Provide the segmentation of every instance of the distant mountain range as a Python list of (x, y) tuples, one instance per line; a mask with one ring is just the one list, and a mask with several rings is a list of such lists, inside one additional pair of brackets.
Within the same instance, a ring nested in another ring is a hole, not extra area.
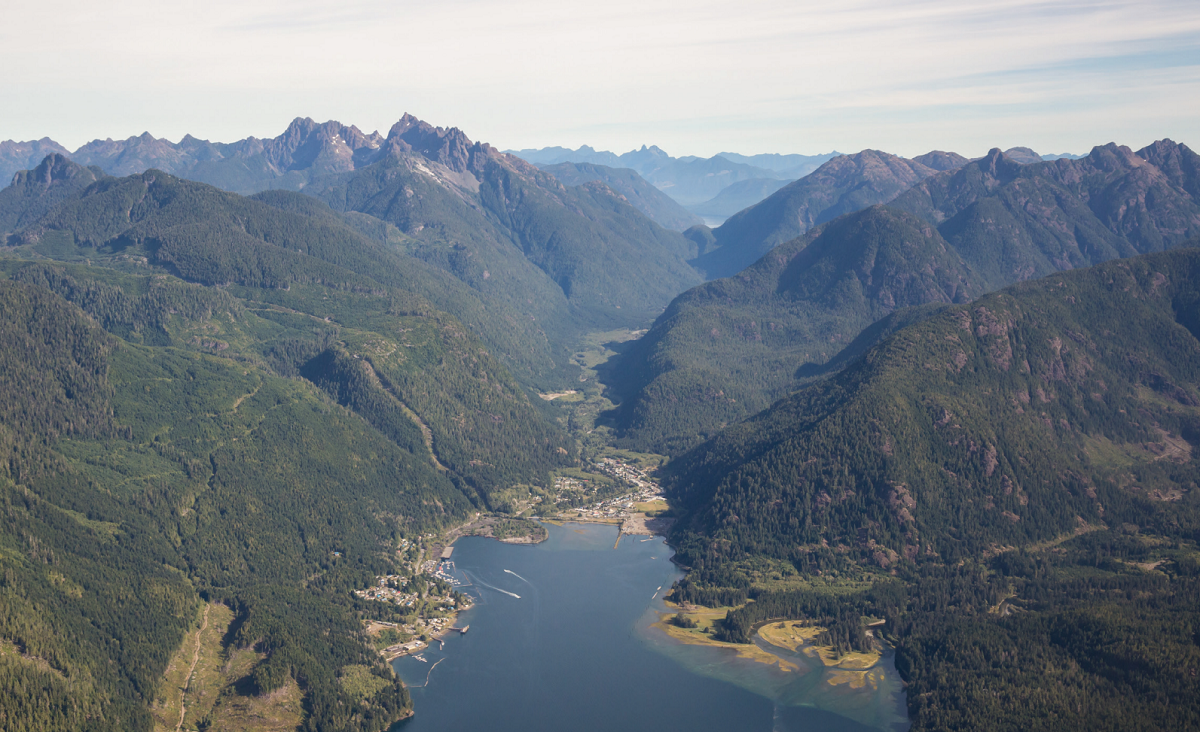
[[(942, 172), (874, 151), (835, 159), (825, 166), (850, 170), (845, 179), (817, 171), (728, 222), (726, 232), (740, 227), (750, 243), (804, 226), (804, 216), (818, 221), (832, 206), (850, 207), (873, 196), (892, 198), (889, 204), (843, 215), (777, 247), (760, 246), (767, 254), (735, 276), (706, 283), (678, 296), (645, 337), (622, 357), (617, 388), (625, 397), (616, 415), (627, 446), (675, 453), (723, 426), (758, 411), (796, 387), (883, 316), (912, 305), (963, 302), (1008, 284), (1122, 257), (1171, 248), (1200, 234), (1200, 155), (1166, 139), (1137, 152), (1111, 144), (1095, 148), (1088, 157), (1021, 165), (995, 149), (985, 158)], [(913, 178), (919, 180), (899, 196), (888, 193)], [(702, 255), (698, 263), (717, 261), (718, 250)], [(777, 225), (752, 229), (759, 221)]]
[(616, 168), (593, 163), (581, 163), (564, 162), (540, 166), (542, 170), (552, 175), (567, 186), (576, 186), (595, 181), (601, 182), (624, 197), (626, 201), (663, 227), (677, 231), (683, 231), (697, 224), (703, 223), (700, 217), (690, 212), (664, 193), (650, 184), (635, 171), (628, 168)]
[(718, 225), (737, 213), (758, 203), (776, 191), (793, 181), (789, 179), (753, 178), (730, 184), (710, 200), (691, 206), (690, 210), (705, 219), (704, 223), (712, 222)]
[(587, 145), (575, 150), (559, 147), (507, 151), (537, 165), (548, 166), (569, 162), (597, 164), (613, 168), (630, 168), (681, 205), (700, 215), (704, 210), (713, 211), (715, 207), (707, 203), (733, 184), (744, 181), (792, 180), (807, 175), (822, 163), (839, 154), (835, 152), (814, 156), (768, 154), (748, 156), (731, 153), (722, 153), (710, 158), (701, 158), (694, 156), (672, 157), (656, 146), (647, 146), (620, 155), (605, 151), (597, 151)]
[[(722, 152), (710, 158), (692, 156), (672, 157), (655, 145), (619, 154), (584, 145), (575, 150), (563, 147), (552, 147), (506, 151), (541, 167), (572, 163), (581, 163), (636, 170), (642, 177), (694, 214), (719, 224), (732, 215), (759, 202), (786, 184), (809, 175), (824, 163), (842, 154), (837, 152), (817, 155), (783, 154), (742, 155), (730, 152)], [(968, 159), (956, 154), (937, 151), (913, 159), (918, 163), (939, 171), (965, 163)], [(1040, 156), (1029, 148), (1012, 148), (1005, 153), (1023, 163), (1081, 156), (1067, 154)]]

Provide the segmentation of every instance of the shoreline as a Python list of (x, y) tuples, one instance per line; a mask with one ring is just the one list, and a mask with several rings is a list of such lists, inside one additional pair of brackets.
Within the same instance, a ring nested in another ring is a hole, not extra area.
[[(568, 524), (600, 524), (614, 526), (618, 528), (617, 545), (624, 535), (664, 536), (674, 522), (673, 518), (651, 518), (640, 512), (617, 519), (581, 517), (546, 519), (520, 519), (535, 523), (543, 530), (537, 535), (497, 538), (490, 531), (496, 520), (510, 518), (478, 515), (472, 520), (451, 529), (443, 536), (429, 545), (429, 555), (438, 558), (423, 560), (422, 566), (433, 564), (434, 569), (425, 573), (432, 574), (449, 558), (445, 553), (457, 540), (466, 536), (477, 536), (512, 545), (535, 545), (549, 540), (549, 532), (543, 525), (564, 526)], [(467, 607), (456, 610), (448, 616), (450, 624), (439, 631), (427, 633), (431, 641), (412, 640), (377, 651), (390, 664), (401, 657), (414, 655), (425, 650), (434, 642), (444, 643), (447, 636), (454, 632), (461, 632), (457, 625), (460, 614), (476, 607), (474, 602)], [(489, 529), (488, 533), (469, 533), (474, 529)], [(393, 651), (398, 646), (405, 646)]]
[[(748, 644), (732, 643), (713, 638), (704, 631), (724, 616), (731, 608), (705, 608), (697, 606), (682, 606), (663, 599), (667, 612), (655, 611), (659, 619), (649, 626), (682, 644), (734, 650), (740, 658), (777, 666), (784, 671), (801, 672), (799, 665), (760, 647), (752, 642)], [(839, 658), (832, 657), (830, 646), (818, 646), (811, 641), (825, 628), (818, 626), (805, 626), (798, 620), (772, 620), (760, 624), (754, 629), (753, 637), (762, 639), (768, 645), (802, 655), (820, 662), (822, 668), (829, 672), (867, 672), (876, 668), (883, 659), (883, 651), (868, 653), (850, 652)], [(679, 611), (699, 624), (695, 629), (682, 628), (671, 623), (670, 619)]]

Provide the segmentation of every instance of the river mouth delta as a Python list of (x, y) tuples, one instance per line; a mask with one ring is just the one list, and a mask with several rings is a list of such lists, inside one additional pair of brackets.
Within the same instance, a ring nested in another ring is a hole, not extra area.
[(670, 561), (672, 551), (659, 536), (625, 536), (617, 543), (617, 526), (568, 523), (548, 526), (548, 540), (536, 545), (511, 545), (479, 537), (465, 537), (454, 543), (454, 567), (460, 591), (475, 598), (474, 606), (460, 615), (457, 623), (471, 627), (467, 634), (452, 634), (420, 655), (397, 658), (392, 665), (411, 691), (416, 714), (394, 727), (399, 732), (458, 729), (541, 730), (685, 729), (694, 731), (761, 730), (765, 732), (907, 730), (903, 689), (889, 653), (868, 669), (830, 668), (780, 635), (779, 646), (756, 637), (756, 646), (741, 649), (684, 643), (665, 630), (662, 620), (670, 610), (662, 596), (682, 574)]

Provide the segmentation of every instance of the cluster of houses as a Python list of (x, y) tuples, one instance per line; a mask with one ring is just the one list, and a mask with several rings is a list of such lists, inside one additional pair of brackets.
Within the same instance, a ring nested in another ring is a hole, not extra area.
[(416, 594), (404, 591), (409, 581), (406, 577), (398, 575), (377, 576), (377, 586), (353, 591), (356, 596), (366, 599), (388, 602), (405, 607), (412, 607), (418, 598)]
[[(601, 472), (617, 479), (634, 490), (625, 494), (600, 501), (575, 509), (581, 517), (602, 520), (624, 518), (637, 502), (651, 501), (662, 497), (659, 486), (643, 472), (634, 466), (613, 458), (603, 458), (593, 465)], [(555, 488), (561, 493), (566, 490), (591, 492), (591, 488), (581, 481), (573, 478), (560, 476), (555, 479)], [(566, 500), (560, 497), (559, 502)]]
[(634, 487), (642, 490), (651, 489), (657, 490), (657, 486), (639, 469), (629, 464), (613, 458), (603, 458), (595, 464), (601, 472), (624, 482)]

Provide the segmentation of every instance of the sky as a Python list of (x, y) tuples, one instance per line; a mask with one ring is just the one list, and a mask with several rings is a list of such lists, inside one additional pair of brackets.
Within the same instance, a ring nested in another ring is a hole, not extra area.
[(1093, 145), (1117, 142), (1136, 149), (1166, 136), (1200, 150), (1200, 4), (1193, 0), (1066, 2), (938, 0), (739, 0), (614, 0), (578, 2), (559, 0), (344, 0), (317, 2), (306, 0), (45, 0), (5, 5), (0, 34), (0, 140), (51, 137), (72, 150), (93, 138), (122, 138), (147, 132), (176, 141), (186, 133), (215, 141), (277, 136), (298, 115), (385, 131), (405, 112), (505, 149), (586, 145), (621, 152), (652, 143), (675, 155), (853, 152), (870, 147), (909, 156), (940, 148), (975, 157), (994, 147), (1029, 146), (1041, 153), (1086, 153)]

